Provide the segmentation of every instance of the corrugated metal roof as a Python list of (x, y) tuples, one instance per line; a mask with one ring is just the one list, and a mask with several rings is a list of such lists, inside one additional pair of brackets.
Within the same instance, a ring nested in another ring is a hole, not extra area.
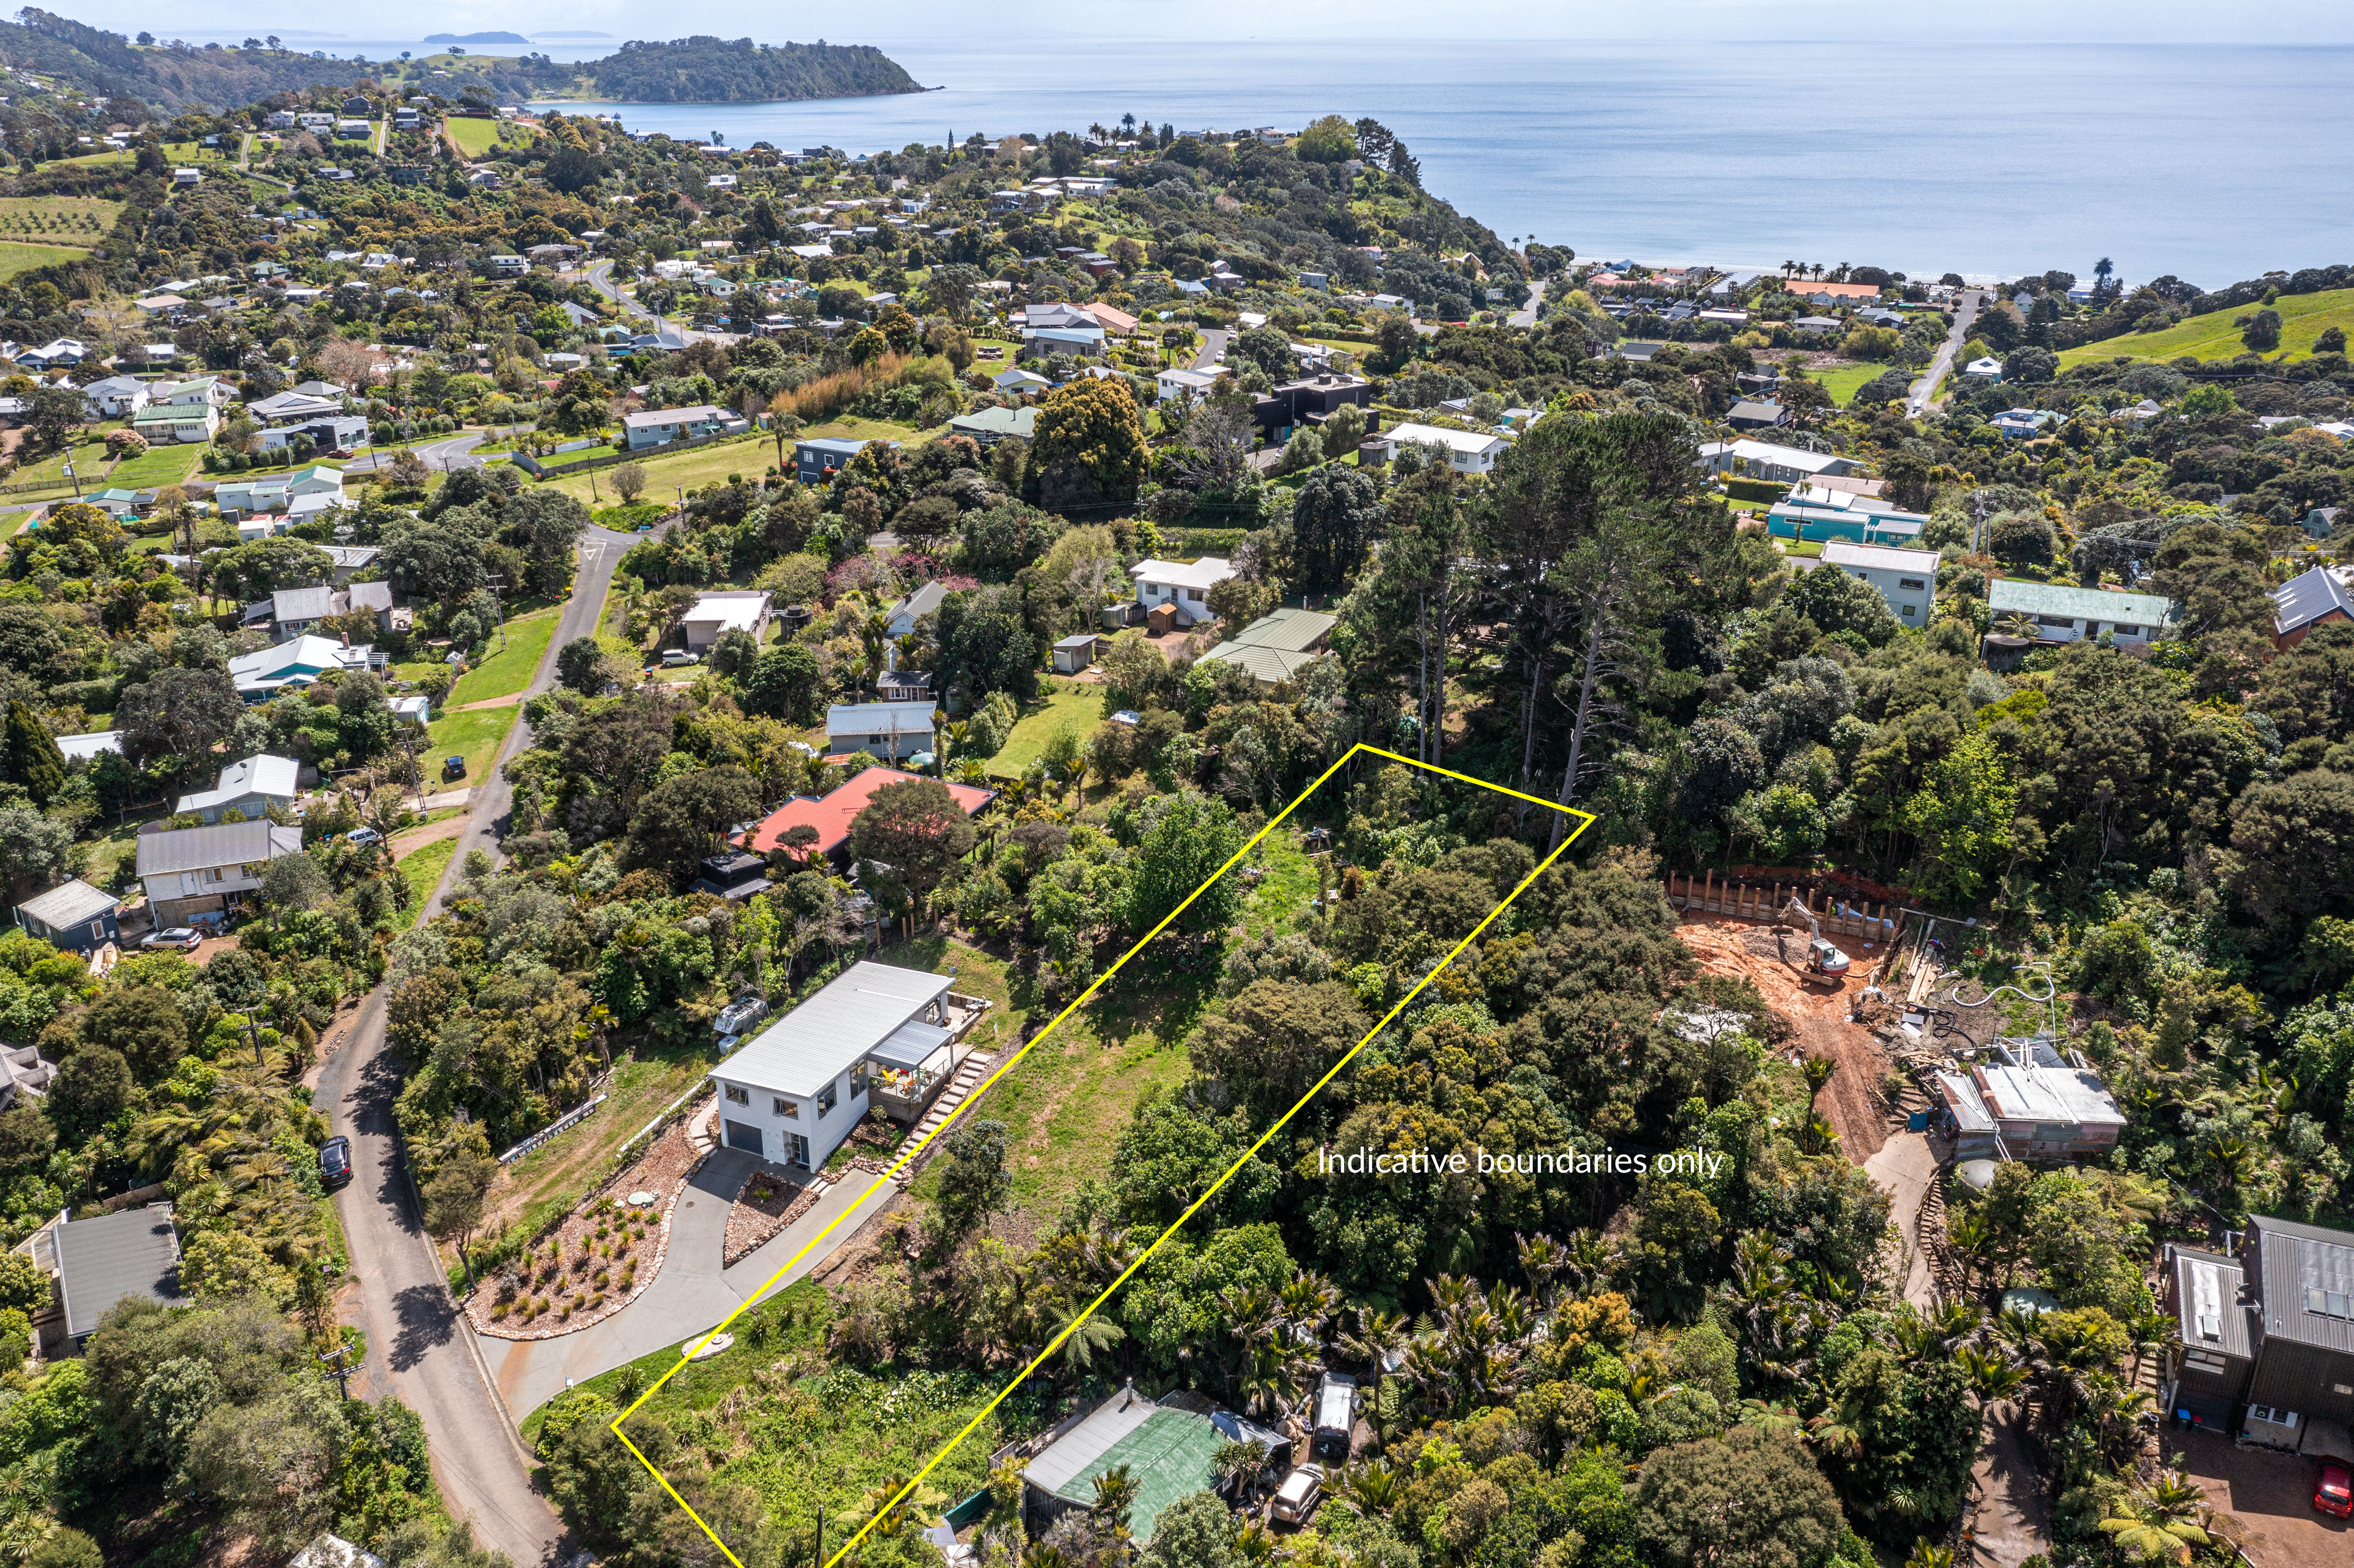
[(2248, 1361), (2253, 1353), (2248, 1330), (2249, 1314), (2244, 1298), (2244, 1270), (2236, 1259), (2188, 1248), (2176, 1250), (2174, 1260), (2175, 1301), (2184, 1347)]
[(55, 931), (95, 919), (116, 907), (120, 900), (76, 877), (17, 906), (20, 912)]
[(1079, 1505), (1093, 1505), (1095, 1478), (1123, 1465), (1136, 1477), (1137, 1491), (1129, 1514), (1131, 1532), (1139, 1542), (1150, 1542), (1160, 1514), (1180, 1498), (1213, 1486), (1212, 1459), (1227, 1437), (1212, 1416), (1148, 1403), (1129, 1390), (1113, 1396), (1029, 1464), (1024, 1478), (1055, 1497)]
[(232, 802), (252, 794), (291, 800), (297, 794), (300, 765), (295, 759), (262, 754), (244, 758), (221, 769), (216, 789), (181, 797), (176, 810), (186, 812)]
[(177, 1306), (181, 1301), (177, 1270), (180, 1255), (170, 1204), (157, 1204), (56, 1227), (55, 1241), (68, 1336), (78, 1338), (95, 1330), (105, 1314), (125, 1297), (139, 1297)]
[(1279, 649), (1230, 642), (1221, 645), (1202, 656), (1201, 662), (1223, 661), (1235, 663), (1260, 682), (1272, 684), (1292, 680), (1299, 671), (1314, 662), (1320, 654), (1289, 652)]
[(1824, 545), (1820, 558), (1827, 564), (1917, 573), (1934, 577), (1940, 560), (1938, 552), (1833, 541)]
[(2248, 1247), (2261, 1270), (2263, 1332), (2297, 1343), (2354, 1354), (2354, 1234), (2262, 1216), (2250, 1219)]
[(135, 873), (142, 877), (227, 865), (262, 862), (301, 850), (301, 828), (281, 827), (263, 819), (243, 822), (168, 831), (138, 837)]
[(2171, 600), (2161, 597), (2035, 582), (2009, 577), (1996, 579), (1989, 585), (1988, 604), (1994, 615), (2014, 610), (2031, 615), (2049, 615), (2160, 627), (2174, 617), (2175, 608)]
[(849, 735), (860, 733), (931, 733), (934, 705), (928, 701), (915, 703), (875, 703), (830, 705), (827, 714), (828, 735)]
[(2296, 577), (2274, 590), (2277, 632), (2285, 634), (2307, 625), (2336, 610), (2354, 619), (2354, 598), (2337, 571), (2327, 567), (2317, 566)]
[(870, 962), (861, 962), (772, 1024), (711, 1075), (774, 1093), (803, 1097), (818, 1092), (948, 991), (951, 977)]
[(1338, 616), (1295, 608), (1278, 609), (1246, 626), (1230, 640), (1230, 643), (1302, 653), (1317, 646), (1337, 624)]

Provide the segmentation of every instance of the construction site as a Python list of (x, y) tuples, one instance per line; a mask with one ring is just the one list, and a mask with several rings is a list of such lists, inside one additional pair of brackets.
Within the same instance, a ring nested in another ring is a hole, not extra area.
[(1710, 876), (1668, 878), (1667, 900), (1681, 916), (1680, 934), (1707, 972), (1747, 980), (1795, 1028), (1794, 1060), (1820, 1055), (1834, 1065), (1816, 1107), (1830, 1124), (1842, 1150), (1888, 1192), (1902, 1250), (1905, 1298), (1925, 1307), (1961, 1289), (1962, 1273), (1944, 1237), (1945, 1181), (1952, 1179), (1985, 1187), (2001, 1161), (2059, 1162), (2115, 1146), (2126, 1118), (2100, 1075), (2062, 1035), (2050, 974), (2037, 967), (1990, 991), (1956, 973), (1950, 957), (1986, 939), (1973, 923), (1935, 916), (1896, 901), (1847, 900), (1809, 884), (1723, 880)]

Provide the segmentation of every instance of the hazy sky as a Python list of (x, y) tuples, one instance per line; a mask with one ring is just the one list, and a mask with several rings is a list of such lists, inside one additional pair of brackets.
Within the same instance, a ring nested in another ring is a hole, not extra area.
[(426, 32), (599, 30), (621, 38), (661, 38), (693, 34), (886, 44), (918, 37), (938, 47), (967, 32), (974, 42), (1059, 33), (1092, 37), (1375, 37), (1392, 29), (1409, 55), (1413, 36), (1438, 17), (1455, 38), (1494, 33), (1503, 48), (1511, 37), (1669, 39), (1680, 33), (1721, 38), (1930, 39), (1945, 37), (2133, 42), (2338, 43), (2354, 41), (2354, 9), (2337, 0), (2282, 0), (2263, 8), (2203, 0), (2078, 0), (2066, 5), (1957, 9), (1836, 0), (1656, 0), (1651, 4), (1530, 4), (1525, 0), (1460, 0), (1440, 8), (1405, 0), (1299, 0), (1276, 7), (1258, 0), (1193, 0), (1179, 12), (1140, 0), (1049, 0), (994, 11), (935, 0), (867, 0), (849, 12), (730, 8), (723, 19), (644, 0), (516, 0), (510, 4), (386, 0), (364, 12), (228, 0), (218, 5), (151, 5), (122, 0), (55, 4), (53, 8), (83, 21), (129, 33), (143, 28), (195, 40), (252, 32), (339, 53), (336, 37), (360, 44), (423, 37)]

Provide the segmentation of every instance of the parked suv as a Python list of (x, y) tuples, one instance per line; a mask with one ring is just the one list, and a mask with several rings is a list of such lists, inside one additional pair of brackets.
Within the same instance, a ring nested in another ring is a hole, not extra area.
[(1304, 1525), (1320, 1500), (1325, 1472), (1321, 1465), (1308, 1463), (1295, 1468), (1286, 1477), (1272, 1499), (1271, 1513), (1276, 1520)]

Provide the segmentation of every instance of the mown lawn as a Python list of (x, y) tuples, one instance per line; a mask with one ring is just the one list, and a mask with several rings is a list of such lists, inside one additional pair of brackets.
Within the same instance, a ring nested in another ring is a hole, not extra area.
[(479, 118), (451, 116), (444, 119), (444, 127), (451, 139), (469, 158), (478, 160), (486, 156), (501, 141), (500, 122)]
[(452, 857), (459, 841), (453, 837), (436, 840), (421, 845), (396, 863), (409, 888), (411, 924), (421, 922), (429, 914), (426, 905)]
[(512, 619), (504, 623), (505, 646), (469, 670), (455, 684), (445, 705), (451, 708), (524, 692), (534, 677), (556, 630), (561, 609), (551, 608)]
[(1050, 739), (1064, 728), (1075, 729), (1082, 740), (1090, 735), (1103, 715), (1104, 686), (1047, 676), (1042, 686), (1043, 698), (1025, 709), (1002, 749), (987, 762), (988, 770), (996, 776), (1019, 777), (1043, 754)]
[(144, 453), (118, 464), (111, 472), (102, 473), (103, 487), (147, 489), (185, 482), (198, 465), (203, 447), (193, 444), (154, 446)]
[[(519, 705), (462, 712), (446, 712), (429, 726), (429, 747), (421, 759), (431, 788), (453, 788), (481, 783), (521, 709)], [(443, 758), (459, 754), (466, 758), (466, 779), (442, 782)]]
[[(2187, 319), (2158, 333), (2129, 334), (2062, 351), (2059, 356), (2062, 366), (2084, 363), (2104, 363), (2115, 358), (2159, 362), (2188, 355), (2203, 360), (2228, 360), (2248, 350), (2233, 320), (2264, 307), (2252, 305)], [(2354, 288), (2279, 298), (2272, 307), (2282, 315), (2281, 347), (2265, 357), (2285, 361), (2310, 356), (2316, 336), (2332, 325), (2354, 334)]]
[(1839, 406), (1845, 407), (1861, 387), (1880, 375), (1890, 366), (1874, 364), (1861, 364), (1840, 366), (1809, 374), (1829, 393)]
[[(676, 505), (677, 487), (696, 488), (714, 482), (725, 482), (730, 474), (739, 474), (748, 480), (758, 479), (775, 460), (774, 440), (763, 433), (756, 434), (671, 456), (638, 459), (648, 481), (642, 499), (668, 508)], [(612, 485), (613, 466), (604, 469), (567, 475), (546, 482), (596, 506), (610, 506), (620, 499)]]

